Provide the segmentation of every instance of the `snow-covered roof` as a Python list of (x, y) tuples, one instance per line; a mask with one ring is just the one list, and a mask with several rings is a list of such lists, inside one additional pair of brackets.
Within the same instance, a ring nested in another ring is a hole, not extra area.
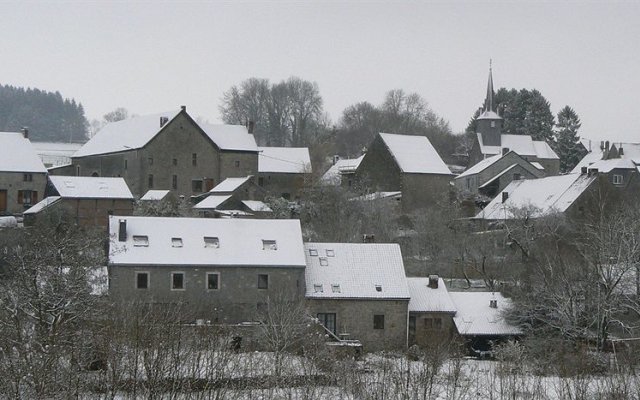
[(158, 201), (163, 199), (171, 192), (168, 190), (148, 190), (140, 199), (140, 200), (147, 201)]
[(242, 203), (250, 210), (256, 212), (272, 212), (272, 210), (268, 205), (261, 201), (251, 200), (243, 200)]
[(501, 146), (488, 146), (483, 144), (482, 135), (481, 133), (476, 133), (480, 146), (481, 153), (485, 155), (494, 155), (502, 153), (502, 149), (507, 148), (522, 156), (535, 156), (541, 159), (560, 159), (557, 155), (545, 141), (535, 141), (528, 135), (519, 135), (501, 134)]
[(219, 184), (209, 191), (209, 193), (231, 193), (237, 190), (241, 186), (247, 182), (253, 176), (247, 176), (244, 177), (227, 178), (221, 182)]
[[(143, 147), (172, 120), (180, 113), (180, 110), (166, 112), (151, 115), (139, 116), (107, 124), (99, 131), (72, 156), (75, 157), (82, 157), (92, 155), (119, 152), (134, 149), (138, 149)], [(160, 126), (160, 117), (167, 117), (169, 122), (165, 123), (163, 127)]]
[(217, 146), (222, 150), (230, 150), (241, 151), (258, 152), (258, 148), (253, 134), (249, 134), (247, 128), (242, 125), (230, 125), (218, 124), (200, 123), (199, 125)]
[(446, 175), (452, 175), (449, 169), (440, 157), (426, 136), (379, 133), (380, 136), (396, 161), (402, 172), (407, 173), (441, 174)]
[(611, 158), (613, 159), (602, 160), (598, 160), (588, 165), (587, 164), (588, 169), (598, 169), (599, 172), (608, 173), (615, 169), (636, 169), (636, 165), (633, 160), (626, 158)]
[(449, 293), (442, 278), (438, 278), (438, 288), (433, 288), (429, 287), (429, 278), (419, 277), (412, 277), (407, 279), (409, 289), (411, 297), (408, 308), (410, 312), (439, 312), (456, 313), (456, 308), (449, 295)]
[[(138, 265), (142, 266), (167, 265), (194, 266), (212, 265), (225, 266), (266, 266), (305, 267), (305, 261), (300, 224), (298, 220), (190, 218), (136, 217), (111, 216), (109, 220), (110, 244), (109, 261), (111, 265)], [(119, 221), (126, 221), (126, 240), (122, 242), (118, 240)]]
[(538, 162), (533, 161), (535, 162), (530, 162), (533, 166), (539, 170), (540, 170), (544, 171), (544, 167)]
[(193, 207), (195, 209), (215, 209), (232, 197), (231, 195), (212, 195), (208, 196)]
[(456, 177), (455, 179), (466, 177), (480, 172), (487, 168), (502, 158), (502, 154), (498, 154), (493, 156), (486, 158), (482, 160), (465, 171)]
[(120, 177), (90, 177), (68, 176), (50, 176), (49, 179), (61, 197), (66, 198), (91, 198), (132, 199), (134, 198), (124, 179)]
[(588, 167), (592, 164), (596, 162), (601, 160), (603, 156), (602, 150), (598, 146), (594, 150), (586, 154), (578, 163), (570, 173), (580, 173), (582, 167)]
[(305, 243), (304, 248), (306, 263), (305, 277), (307, 298), (349, 298), (372, 299), (410, 299), (401, 252), (398, 244), (329, 243)]
[(377, 192), (370, 193), (349, 199), (355, 201), (370, 201), (382, 199), (387, 198), (394, 198), (399, 199), (403, 196), (401, 191), (395, 191), (389, 192), (381, 191)]
[(269, 173), (306, 173), (311, 172), (311, 165), (309, 152), (308, 148), (274, 147), (259, 147), (258, 168), (258, 172)]
[(363, 155), (355, 159), (339, 159), (325, 172), (321, 178), (321, 181), (326, 184), (335, 185), (340, 185), (341, 181), (341, 173), (355, 172), (358, 167), (364, 156)]
[(499, 179), (505, 174), (517, 166), (519, 164), (512, 164), (506, 168), (478, 187), (480, 189), (484, 188), (488, 186), (495, 181)]
[(479, 115), (477, 119), (502, 119), (496, 112), (492, 111), (488, 110), (490, 111), (485, 111), (480, 115)]
[(567, 174), (536, 179), (512, 181), (503, 191), (507, 193), (508, 197), (506, 201), (502, 202), (503, 195), (499, 194), (474, 218), (495, 220), (516, 218), (516, 210), (524, 208), (530, 208), (532, 212), (531, 217), (537, 217), (556, 212), (564, 212), (589, 186), (596, 179), (595, 175), (589, 176), (582, 174)]
[(62, 198), (59, 196), (48, 196), (28, 209), (24, 211), (23, 215), (35, 214), (40, 212), (50, 206), (59, 201)]
[(6, 132), (0, 132), (0, 172), (16, 172), (39, 173), (46, 173), (47, 171), (31, 142), (24, 137), (22, 133)]
[[(457, 312), (453, 319), (457, 329), (461, 335), (519, 335), (523, 333), (518, 327), (507, 323), (504, 319), (502, 313), (513, 305), (510, 300), (504, 297), (499, 293), (487, 292), (450, 292), (449, 294), (457, 310)], [(496, 300), (496, 308), (490, 307), (490, 300)]]

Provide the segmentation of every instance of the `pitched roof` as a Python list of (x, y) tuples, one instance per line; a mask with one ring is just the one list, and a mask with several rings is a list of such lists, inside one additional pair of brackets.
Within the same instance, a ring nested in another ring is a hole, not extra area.
[[(502, 316), (503, 311), (506, 310), (512, 306), (510, 299), (504, 298), (500, 293), (484, 292), (450, 292), (449, 295), (456, 307), (457, 312), (453, 319), (457, 329), (461, 335), (519, 335), (523, 333), (518, 327), (507, 323)], [(496, 300), (497, 304), (497, 308), (490, 307), (490, 300)]]
[(253, 200), (243, 200), (242, 202), (250, 211), (257, 212), (272, 212), (272, 210), (268, 205), (261, 201)]
[[(110, 244), (109, 261), (111, 265), (139, 265), (143, 266), (166, 265), (195, 266), (210, 265), (223, 266), (263, 266), (304, 267), (305, 261), (300, 224), (298, 220), (185, 218), (137, 217), (111, 216), (109, 220)], [(126, 221), (127, 238), (124, 242), (118, 241), (119, 224), (121, 220)], [(141, 236), (146, 237), (146, 247), (143, 240)], [(209, 244), (205, 247), (205, 236)]]
[(519, 209), (532, 207), (532, 217), (538, 217), (555, 212), (564, 212), (590, 185), (596, 179), (596, 175), (590, 176), (582, 174), (567, 174), (569, 175), (554, 176), (536, 179), (512, 181), (503, 191), (508, 194), (507, 200), (503, 203), (501, 194), (495, 197), (475, 218), (495, 220), (517, 218), (515, 211)]
[(24, 211), (23, 215), (35, 214), (40, 212), (59, 201), (62, 198), (59, 196), (48, 196), (28, 209)]
[(395, 244), (332, 243), (304, 243), (306, 262), (305, 278), (307, 298), (348, 298), (371, 299), (409, 299), (410, 295), (405, 276), (405, 272), (399, 245)]
[(258, 152), (258, 148), (253, 134), (249, 134), (247, 128), (242, 125), (232, 125), (218, 124), (200, 123), (199, 125), (203, 130), (221, 150), (232, 150), (239, 151)]
[(321, 181), (326, 184), (335, 185), (339, 185), (341, 182), (341, 173), (353, 172), (357, 169), (364, 156), (364, 155), (354, 159), (339, 159), (325, 172), (321, 178)]
[(0, 132), (0, 172), (16, 172), (39, 173), (46, 173), (47, 171), (44, 165), (38, 156), (36, 150), (28, 139), (24, 138), (23, 133), (5, 132)]
[(480, 147), (481, 153), (487, 155), (492, 155), (501, 154), (503, 148), (507, 148), (522, 156), (535, 156), (542, 159), (560, 159), (557, 155), (545, 141), (535, 141), (528, 135), (519, 135), (501, 134), (501, 146), (484, 146), (481, 133), (476, 133)]
[(164, 199), (170, 192), (169, 190), (148, 190), (140, 199), (140, 200), (147, 201), (156, 201)]
[(517, 166), (519, 165), (517, 164), (512, 164), (494, 176), (478, 187), (480, 189), (484, 188), (488, 186), (495, 181), (499, 179), (505, 174)]
[(258, 164), (258, 172), (284, 173), (302, 173), (311, 172), (311, 163), (308, 148), (272, 147), (258, 147), (259, 151)]
[(399, 166), (402, 172), (407, 173), (441, 174), (448, 175), (452, 175), (449, 169), (440, 157), (426, 136), (379, 133), (380, 136)]
[(608, 173), (615, 169), (636, 169), (636, 165), (632, 159), (624, 158), (614, 158), (610, 159), (604, 160), (599, 160), (592, 163), (588, 165), (588, 169), (598, 169), (599, 172)]
[(61, 197), (66, 198), (87, 198), (98, 199), (102, 198), (121, 199), (132, 199), (134, 198), (124, 179), (120, 177), (89, 177), (67, 176), (49, 176), (49, 179)]
[(235, 191), (253, 177), (251, 176), (247, 176), (245, 177), (241, 177), (227, 178), (221, 182), (208, 192), (211, 193), (216, 193), (218, 194), (223, 193), (231, 193)]
[(438, 288), (433, 288), (429, 287), (429, 278), (419, 277), (412, 277), (407, 279), (409, 289), (411, 297), (409, 304), (409, 312), (441, 312), (456, 313), (456, 308), (451, 299), (443, 279), (438, 277)]
[(228, 200), (233, 196), (230, 195), (210, 195), (192, 207), (195, 209), (215, 209)]
[(482, 171), (501, 159), (503, 155), (499, 154), (492, 156), (484, 159), (469, 168), (455, 178), (456, 179), (461, 178), (478, 173)]

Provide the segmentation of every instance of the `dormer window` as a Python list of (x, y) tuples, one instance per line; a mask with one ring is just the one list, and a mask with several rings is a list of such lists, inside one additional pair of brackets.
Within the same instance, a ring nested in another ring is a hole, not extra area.
[(340, 285), (338, 284), (332, 284), (331, 286), (333, 294), (334, 293), (339, 293), (341, 292)]
[(314, 284), (314, 292), (317, 293), (322, 293), (323, 291), (323, 285), (321, 284)]
[(213, 248), (218, 248), (220, 247), (219, 238), (217, 237), (204, 237), (204, 247)]
[(378, 292), (382, 292), (382, 285), (375, 285), (375, 290)]
[(316, 249), (309, 249), (309, 255), (312, 256), (318, 256), (318, 250)]
[(319, 259), (321, 267), (322, 266), (327, 266), (329, 265), (328, 260), (326, 257), (320, 257)]
[(183, 243), (182, 238), (173, 238), (171, 239), (172, 245), (172, 247), (183, 247)]
[(491, 128), (495, 128), (496, 127), (496, 123), (495, 121), (491, 121)]
[(276, 240), (263, 240), (265, 239), (262, 240), (263, 250), (277, 250), (277, 245)]
[(329, 257), (335, 257), (335, 251), (332, 249), (327, 249), (326, 252), (326, 256)]
[(135, 247), (148, 247), (149, 243), (148, 236), (144, 235), (134, 235), (133, 238), (133, 243)]

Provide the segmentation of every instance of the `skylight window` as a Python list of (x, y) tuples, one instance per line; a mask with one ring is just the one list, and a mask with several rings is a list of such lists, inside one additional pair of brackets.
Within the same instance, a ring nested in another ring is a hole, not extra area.
[(309, 249), (309, 255), (312, 256), (318, 256), (318, 250), (316, 249)]
[(219, 238), (217, 237), (204, 237), (204, 247), (213, 248), (218, 248), (220, 247)]
[(375, 290), (378, 292), (382, 292), (382, 285), (375, 285)]
[(323, 291), (323, 285), (321, 284), (314, 284), (314, 292), (317, 293), (322, 293)]
[(172, 247), (183, 247), (183, 243), (182, 238), (173, 238), (171, 239), (172, 245)]
[(335, 257), (335, 251), (332, 249), (327, 249), (326, 252), (326, 256), (329, 257)]
[(133, 243), (135, 247), (148, 247), (149, 243), (148, 236), (144, 235), (134, 235), (133, 238)]
[(319, 259), (321, 267), (322, 266), (327, 266), (329, 265), (328, 260), (326, 257), (320, 257)]
[(262, 242), (263, 246), (263, 250), (277, 250), (277, 245), (276, 240), (264, 240), (263, 238)]
[(339, 293), (341, 292), (340, 285), (338, 284), (332, 284), (331, 286), (333, 294), (334, 293)]

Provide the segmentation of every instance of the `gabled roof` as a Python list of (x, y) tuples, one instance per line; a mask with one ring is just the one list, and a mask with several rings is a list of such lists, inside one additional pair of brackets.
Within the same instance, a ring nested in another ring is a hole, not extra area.
[(541, 159), (560, 159), (557, 155), (545, 141), (535, 141), (528, 135), (517, 135), (501, 134), (501, 146), (484, 146), (481, 133), (476, 133), (481, 153), (485, 155), (492, 155), (501, 154), (503, 148), (507, 148), (522, 156), (534, 156)]
[(321, 181), (326, 184), (337, 185), (341, 183), (341, 173), (355, 172), (358, 167), (364, 156), (363, 155), (355, 159), (339, 159), (325, 172), (321, 178)]
[(272, 209), (265, 203), (261, 201), (253, 200), (243, 200), (242, 202), (250, 211), (257, 212), (272, 212)]
[[(172, 265), (188, 267), (209, 265), (222, 267), (229, 266), (252, 266), (305, 267), (305, 261), (300, 224), (298, 220), (275, 220), (191, 218), (132, 217), (110, 216), (109, 221), (110, 244), (109, 259), (110, 265), (137, 265), (149, 268), (155, 265)], [(126, 221), (126, 241), (118, 241), (119, 221)], [(205, 247), (205, 236), (208, 243)]]
[(481, 172), (498, 161), (502, 158), (502, 154), (498, 154), (493, 156), (486, 158), (482, 160), (465, 171), (456, 177), (454, 178), (457, 179), (461, 178)]
[(5, 132), (0, 132), (0, 172), (15, 172), (38, 173), (46, 173), (47, 171), (44, 165), (38, 156), (36, 150), (28, 139), (24, 138), (23, 133)]
[(480, 189), (484, 188), (488, 186), (495, 181), (499, 179), (505, 174), (517, 166), (519, 165), (517, 164), (512, 164), (494, 176), (478, 187)]
[(610, 159), (604, 160), (599, 160), (592, 163), (588, 165), (588, 169), (598, 169), (599, 172), (608, 173), (615, 169), (636, 169), (636, 165), (633, 160), (626, 158), (614, 158)]
[(452, 175), (449, 169), (440, 157), (426, 136), (379, 133), (381, 138), (398, 164), (402, 172), (407, 173), (439, 174), (448, 175)]
[(248, 176), (244, 177), (232, 178), (227, 178), (220, 183), (208, 192), (213, 193), (219, 194), (224, 193), (231, 193), (235, 191), (244, 184), (252, 178), (252, 176)]
[[(81, 157), (100, 154), (105, 154), (142, 148), (179, 114), (180, 110), (165, 112), (151, 115), (139, 116), (107, 124), (99, 131), (72, 156), (74, 157)], [(168, 122), (161, 127), (160, 122), (161, 117), (168, 117)]]
[(134, 198), (124, 179), (120, 177), (89, 177), (67, 176), (49, 176), (49, 179), (61, 197), (66, 198), (115, 199), (132, 199)]
[(259, 151), (258, 164), (258, 171), (265, 173), (306, 173), (311, 172), (311, 163), (308, 148), (274, 147), (258, 147)]
[(210, 195), (192, 207), (195, 209), (215, 209), (221, 205), (232, 197), (231, 195)]
[(474, 218), (481, 219), (497, 220), (504, 219), (512, 219), (517, 217), (515, 211), (522, 208), (531, 208), (533, 218), (556, 212), (564, 212), (592, 183), (596, 179), (595, 175), (589, 176), (582, 174), (569, 174), (536, 179), (512, 181), (503, 191), (508, 194), (507, 201), (502, 202), (503, 195), (499, 194)]
[(145, 201), (158, 201), (163, 199), (171, 192), (168, 190), (148, 190), (140, 199), (140, 200)]
[[(507, 323), (504, 319), (502, 313), (512, 306), (510, 299), (504, 298), (500, 293), (484, 292), (450, 292), (449, 294), (457, 310), (457, 312), (453, 319), (457, 329), (460, 334), (469, 336), (482, 335), (488, 336), (499, 335), (521, 335), (522, 331), (516, 326)], [(490, 307), (490, 300), (496, 300), (497, 308)]]
[(370, 299), (409, 299), (410, 295), (405, 276), (405, 272), (399, 245), (395, 244), (332, 243), (304, 243), (306, 262), (305, 278), (306, 286), (306, 297), (314, 299), (335, 298)]
[(221, 150), (234, 151), (258, 152), (258, 148), (253, 134), (249, 134), (247, 128), (242, 125), (232, 125), (218, 124), (200, 123), (199, 125), (210, 138)]
[(428, 286), (429, 282), (429, 278), (419, 277), (412, 277), (407, 279), (409, 289), (411, 297), (409, 304), (409, 312), (439, 312), (456, 313), (456, 308), (451, 299), (448, 291), (443, 279), (438, 277), (438, 288), (432, 288)]
[(40, 212), (44, 210), (50, 206), (58, 202), (62, 198), (59, 196), (48, 196), (28, 209), (24, 211), (23, 215), (35, 214)]

